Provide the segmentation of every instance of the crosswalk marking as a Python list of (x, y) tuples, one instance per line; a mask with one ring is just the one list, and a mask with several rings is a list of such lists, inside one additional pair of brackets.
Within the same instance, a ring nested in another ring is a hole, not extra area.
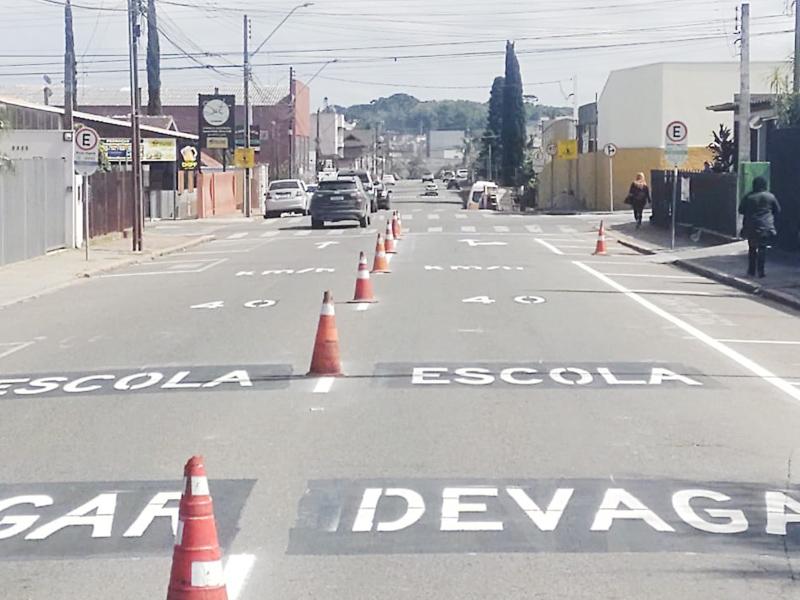
[(531, 232), (532, 233), (542, 233), (542, 229), (541, 226), (537, 225), (526, 225), (525, 227), (527, 231)]
[(345, 232), (344, 231), (343, 229), (336, 229), (332, 230), (329, 230), (328, 233), (329, 236), (341, 235)]
[(309, 230), (305, 230), (303, 231), (299, 231), (294, 234), (296, 237), (307, 236), (311, 234), (311, 231)]
[(502, 233), (509, 232), (509, 227), (505, 226), (495, 226), (494, 228), (495, 232)]
[(260, 237), (263, 238), (273, 237), (279, 235), (280, 231), (268, 231), (263, 233), (262, 233)]
[(413, 215), (408, 213), (406, 213), (401, 215), (401, 219), (404, 220), (409, 220), (407, 221), (413, 220)]
[(431, 233), (437, 233), (442, 232), (442, 227), (428, 227), (428, 232)]
[(431, 220), (437, 220), (441, 217), (440, 216), (439, 214), (431, 213), (432, 214), (428, 214), (428, 219)]
[(462, 213), (458, 213), (454, 216), (458, 219), (466, 219), (467, 217), (467, 215)]
[(559, 226), (560, 231), (566, 233), (577, 233), (577, 231), (575, 228), (568, 226), (560, 225), (562, 226)]
[(247, 236), (249, 232), (240, 232), (229, 235), (226, 239), (232, 240), (237, 239), (241, 239)]
[(416, 208), (412, 209), (412, 212), (420, 212), (423, 210), (420, 208)]
[(467, 233), (473, 233), (477, 230), (475, 226), (462, 226), (460, 231)]

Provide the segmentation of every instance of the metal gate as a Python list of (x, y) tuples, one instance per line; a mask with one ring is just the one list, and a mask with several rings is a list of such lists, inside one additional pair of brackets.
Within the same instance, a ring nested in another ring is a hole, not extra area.
[(67, 246), (70, 228), (70, 197), (67, 193), (66, 164), (65, 159), (27, 159), (14, 161), (11, 169), (0, 173), (0, 265), (35, 257)]

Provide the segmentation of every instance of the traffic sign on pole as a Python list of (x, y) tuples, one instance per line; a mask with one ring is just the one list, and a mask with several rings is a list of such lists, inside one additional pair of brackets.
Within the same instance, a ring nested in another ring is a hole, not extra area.
[(74, 133), (75, 165), (75, 173), (82, 175), (90, 175), (97, 171), (99, 163), (99, 143), (100, 139), (97, 131), (88, 127), (82, 126)]
[(672, 121), (667, 125), (665, 133), (665, 154), (667, 161), (677, 167), (687, 160), (688, 156), (688, 127), (683, 121)]
[(614, 143), (607, 143), (603, 149), (604, 154), (609, 158), (609, 179), (610, 201), (609, 206), (612, 213), (614, 210), (614, 191), (613, 158), (616, 156), (618, 149)]
[(613, 158), (617, 153), (618, 149), (615, 144), (609, 143), (604, 146), (603, 150), (604, 154), (610, 158)]

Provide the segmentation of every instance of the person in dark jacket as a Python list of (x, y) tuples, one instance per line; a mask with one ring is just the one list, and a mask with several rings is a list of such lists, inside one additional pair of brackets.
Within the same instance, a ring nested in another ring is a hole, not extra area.
[(781, 209), (779, 202), (774, 195), (767, 190), (767, 181), (761, 177), (756, 177), (753, 182), (753, 191), (745, 196), (740, 204), (739, 212), (743, 217), (742, 237), (748, 239), (749, 255), (748, 276), (756, 276), (756, 271), (761, 279), (765, 276), (766, 249), (776, 236), (775, 220)]
[(632, 206), (637, 229), (641, 227), (643, 211), (645, 207), (651, 200), (650, 192), (643, 173), (638, 173), (635, 178), (630, 187), (629, 193), (625, 200), (626, 203)]

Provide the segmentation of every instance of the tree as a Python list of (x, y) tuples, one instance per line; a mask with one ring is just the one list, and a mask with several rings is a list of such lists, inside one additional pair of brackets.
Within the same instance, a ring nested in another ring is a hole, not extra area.
[(502, 149), (501, 178), (504, 185), (511, 186), (516, 185), (524, 160), (524, 149), (526, 141), (526, 112), (523, 97), (523, 87), (519, 65), (512, 42), (506, 42), (506, 53), (505, 78), (503, 94), (502, 129), (501, 140)]
[[(775, 69), (770, 80), (770, 87), (773, 94), (775, 94), (775, 107), (777, 111), (779, 127), (800, 127), (800, 94), (793, 93), (789, 74), (786, 71), (786, 67)], [(792, 67), (793, 62), (787, 66)]]
[(147, 69), (148, 91), (148, 102), (147, 111), (148, 115), (160, 115), (162, 112), (161, 91), (160, 70), (160, 50), (159, 35), (157, 23), (156, 4), (156, 0), (148, 0), (147, 25)]
[(730, 129), (723, 124), (720, 124), (719, 131), (712, 132), (714, 140), (708, 147), (713, 156), (713, 171), (720, 173), (726, 173), (731, 171), (735, 163), (736, 151), (736, 145)]
[(488, 114), (485, 129), (481, 139), (480, 151), (478, 159), (477, 170), (488, 178), (493, 178), (499, 174), (502, 161), (502, 145), (501, 141), (503, 120), (505, 77), (499, 76), (494, 79), (490, 94), (488, 106)]

